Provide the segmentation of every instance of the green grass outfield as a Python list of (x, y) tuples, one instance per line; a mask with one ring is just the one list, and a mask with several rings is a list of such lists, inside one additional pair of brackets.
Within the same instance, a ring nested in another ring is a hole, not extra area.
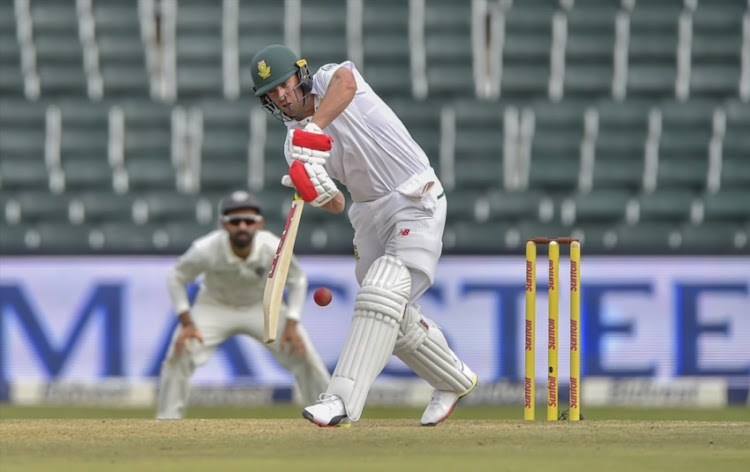
[[(300, 418), (300, 407), (284, 406), (258, 408), (190, 408), (190, 419), (178, 421), (154, 421), (153, 410), (67, 407), (14, 407), (2, 405), (0, 409), (0, 472), (29, 471), (222, 471), (413, 471), (607, 471), (746, 471), (750, 462), (750, 408), (704, 409), (659, 409), (591, 408), (584, 410), (586, 418), (583, 422), (523, 422), (521, 407), (458, 407), (449, 420), (434, 428), (419, 427), (420, 409), (366, 407), (362, 420), (350, 428), (319, 428)], [(544, 410), (539, 408), (538, 417), (544, 416)]]

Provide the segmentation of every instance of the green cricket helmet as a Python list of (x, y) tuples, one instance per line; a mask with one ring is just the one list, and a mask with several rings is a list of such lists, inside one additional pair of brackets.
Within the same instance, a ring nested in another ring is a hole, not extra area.
[(289, 47), (277, 44), (265, 47), (255, 55), (251, 61), (251, 65), (254, 95), (260, 99), (263, 109), (276, 118), (286, 121), (296, 118), (284, 115), (278, 107), (268, 98), (267, 93), (288, 80), (295, 72), (299, 78), (299, 87), (303, 92), (301, 100), (306, 100), (310, 93), (312, 79), (305, 59), (301, 59)]

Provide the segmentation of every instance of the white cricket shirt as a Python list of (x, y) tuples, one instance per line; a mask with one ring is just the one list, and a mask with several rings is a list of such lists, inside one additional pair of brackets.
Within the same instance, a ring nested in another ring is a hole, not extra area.
[[(235, 307), (247, 307), (261, 304), (270, 267), (279, 243), (279, 237), (266, 230), (259, 230), (254, 235), (251, 252), (246, 260), (236, 257), (231, 248), (228, 233), (222, 229), (218, 229), (194, 241), (190, 247), (179, 259), (168, 275), (168, 288), (171, 301), (176, 314), (189, 310), (190, 306), (185, 286), (192, 282), (202, 273), (203, 277), (198, 296), (201, 302), (219, 304)], [(288, 319), (299, 320), (306, 295), (308, 285), (307, 279), (296, 258), (292, 257), (287, 280), (287, 292)]]
[[(357, 90), (352, 101), (346, 108), (323, 132), (333, 138), (333, 145), (329, 159), (325, 167), (330, 176), (345, 185), (354, 202), (366, 202), (375, 200), (390, 193), (413, 176), (432, 169), (429, 160), (419, 145), (415, 142), (402, 122), (390, 108), (372, 89), (366, 82), (352, 62), (348, 61), (340, 64), (328, 64), (322, 67), (313, 75), (312, 94), (323, 97), (334, 73), (339, 67), (345, 67), (352, 72), (356, 80)], [(290, 128), (300, 128), (310, 120), (300, 122), (292, 121), (285, 124)], [(284, 142), (284, 150), (288, 143)]]

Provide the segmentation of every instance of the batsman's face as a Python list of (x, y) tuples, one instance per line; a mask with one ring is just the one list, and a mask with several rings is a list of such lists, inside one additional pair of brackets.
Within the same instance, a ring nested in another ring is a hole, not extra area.
[(304, 95), (299, 82), (298, 74), (293, 74), (287, 81), (268, 92), (267, 96), (286, 116), (298, 119), (302, 119), (306, 118), (305, 112), (305, 108), (308, 101), (304, 99)]
[(228, 233), (232, 244), (240, 249), (248, 247), (252, 243), (253, 237), (256, 231), (264, 226), (264, 222), (263, 217), (254, 210), (239, 210), (233, 211), (222, 217), (222, 226)]

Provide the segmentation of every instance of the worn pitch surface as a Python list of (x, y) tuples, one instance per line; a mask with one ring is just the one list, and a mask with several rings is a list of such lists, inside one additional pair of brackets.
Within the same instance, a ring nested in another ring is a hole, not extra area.
[(206, 471), (290, 470), (321, 471), (348, 470), (375, 471), (536, 470), (575, 471), (589, 470), (732, 471), (744, 471), (750, 462), (750, 408), (715, 410), (588, 410), (586, 421), (549, 423), (545, 421), (527, 422), (512, 418), (522, 414), (519, 408), (459, 408), (449, 420), (433, 429), (418, 426), (419, 411), (408, 409), (369, 409), (365, 418), (349, 429), (318, 428), (298, 417), (297, 407), (277, 407), (266, 409), (192, 409), (193, 418), (179, 421), (157, 421), (149, 418), (151, 411), (66, 408), (3, 408), (0, 423), (0, 471), (22, 471)]

